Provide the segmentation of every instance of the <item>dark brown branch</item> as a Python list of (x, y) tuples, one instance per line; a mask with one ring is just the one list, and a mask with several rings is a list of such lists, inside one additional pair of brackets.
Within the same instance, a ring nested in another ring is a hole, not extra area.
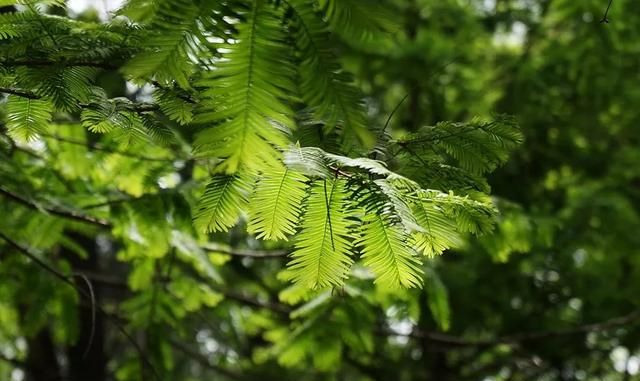
[(605, 12), (601, 20), (600, 19), (600, 23), (609, 23), (608, 14), (613, 1), (614, 0), (609, 0), (609, 2)]
[(237, 380), (241, 380), (242, 378), (240, 374), (220, 366), (215, 365), (210, 362), (206, 357), (206, 356), (196, 350), (191, 348), (185, 344), (174, 339), (170, 339), (169, 342), (173, 348), (174, 348), (186, 355), (189, 359), (194, 360), (206, 368), (213, 371), (221, 374), (231, 379)]
[(50, 206), (43, 206), (16, 193), (0, 187), (0, 194), (13, 201), (22, 205), (38, 211), (43, 211), (56, 216), (89, 224), (105, 228), (110, 228), (111, 225), (108, 221), (91, 216), (79, 213), (75, 211), (62, 209)]
[(1, 353), (0, 354), (0, 361), (3, 361), (8, 363), (14, 366), (15, 367), (26, 369), (27, 368), (27, 364), (23, 361), (14, 358), (10, 358), (5, 356)]
[(528, 332), (517, 333), (491, 339), (483, 340), (472, 340), (436, 332), (429, 332), (414, 330), (411, 334), (405, 335), (388, 329), (384, 332), (389, 335), (400, 336), (407, 336), (420, 339), (424, 339), (455, 347), (484, 347), (502, 344), (509, 344), (514, 345), (522, 342), (542, 340), (551, 338), (581, 334), (593, 332), (600, 332), (615, 328), (640, 322), (640, 310), (636, 310), (628, 314), (603, 321), (560, 330)]
[(7, 87), (0, 87), (0, 93), (4, 93), (12, 95), (20, 96), (20, 97), (32, 99), (37, 99), (41, 98), (40, 96), (30, 91), (22, 89), (11, 88)]
[(77, 61), (67, 60), (56, 61), (40, 59), (31, 59), (27, 60), (12, 60), (0, 61), (0, 66), (9, 67), (15, 67), (19, 66), (32, 67), (52, 66), (61, 67), (91, 67), (109, 70), (114, 70), (118, 69), (118, 65), (108, 62)]
[[(77, 286), (72, 280), (74, 275), (68, 276), (39, 258), (38, 254), (34, 252), (29, 248), (18, 243), (0, 231), (0, 238), (6, 242), (18, 252), (28, 258), (39, 267), (55, 277), (55, 278), (71, 287), (77, 292), (84, 297), (89, 299), (93, 296), (86, 290)], [(136, 341), (125, 329), (116, 317), (105, 311), (101, 305), (97, 304), (95, 306), (99, 312), (113, 323), (118, 330), (134, 347), (144, 360), (145, 365), (149, 367), (153, 372), (155, 378), (159, 381), (162, 379), (155, 368), (146, 356)]]
[(224, 254), (232, 256), (249, 258), (258, 259), (273, 259), (286, 257), (291, 251), (285, 250), (262, 250), (264, 251), (257, 250), (235, 249), (230, 248), (212, 243), (208, 243), (210, 244), (205, 244), (202, 248), (208, 252), (212, 252)]
[[(198, 102), (189, 96), (182, 94), (176, 94), (177, 97), (183, 100), (188, 103), (192, 104), (196, 104)], [(157, 81), (153, 80), (155, 81), (151, 81), (151, 84), (155, 87), (162, 90), (167, 91), (173, 91), (173, 90), (163, 85)]]

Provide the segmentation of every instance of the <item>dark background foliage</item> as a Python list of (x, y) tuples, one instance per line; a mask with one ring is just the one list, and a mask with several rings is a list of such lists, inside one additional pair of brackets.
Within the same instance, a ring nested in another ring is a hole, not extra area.
[[(123, 148), (118, 141), (71, 127), (78, 114), (73, 105), (86, 100), (55, 98), (61, 107), (68, 107), (69, 126), (59, 125), (54, 136), (44, 134), (36, 143), (15, 145), (0, 135), (0, 321), (0, 378), (10, 380), (336, 380), (632, 380), (640, 374), (640, 235), (640, 158), (638, 126), (640, 119), (640, 20), (634, 0), (613, 0), (606, 23), (600, 23), (609, 2), (601, 0), (386, 0), (390, 25), (376, 38), (363, 38), (342, 24), (342, 33), (328, 37), (364, 95), (369, 127), (394, 137), (443, 121), (462, 121), (499, 114), (513, 115), (527, 138), (505, 165), (489, 175), (488, 184), (500, 213), (493, 234), (472, 239), (425, 264), (424, 289), (391, 291), (373, 287), (369, 278), (356, 274), (344, 287), (315, 295), (307, 301), (277, 273), (284, 267), (288, 247), (259, 245), (240, 228), (212, 236), (224, 245), (195, 250), (190, 246), (191, 220), (189, 203), (202, 188), (207, 175), (208, 162), (195, 165), (188, 146), (194, 132), (185, 126), (179, 144)], [(112, 62), (99, 69), (95, 82), (112, 96), (144, 101), (145, 91), (128, 84), (117, 70), (121, 62)], [(390, 161), (402, 173), (437, 185), (444, 175), (430, 172), (426, 165), (394, 158), (381, 149), (378, 158)], [(73, 213), (75, 208), (100, 210), (107, 203), (118, 228), (109, 231), (109, 222)], [(86, 275), (62, 279), (34, 264), (43, 251), (54, 268)], [(98, 200), (81, 195), (103, 192), (113, 185), (119, 189)], [(104, 46), (123, 42), (105, 32)], [(169, 88), (167, 96), (189, 98), (189, 94)], [(36, 57), (24, 70), (43, 70)], [(75, 17), (88, 20), (98, 17), (89, 11)], [(329, 151), (335, 143), (327, 138), (319, 142)], [(33, 44), (51, 44), (41, 33)]]

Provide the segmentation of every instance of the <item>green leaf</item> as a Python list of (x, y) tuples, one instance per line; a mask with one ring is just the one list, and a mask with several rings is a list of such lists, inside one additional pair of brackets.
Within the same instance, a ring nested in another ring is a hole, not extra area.
[(301, 79), (300, 89), (304, 100), (314, 113), (316, 119), (326, 125), (328, 132), (339, 125), (348, 133), (354, 134), (368, 149), (374, 146), (375, 138), (367, 126), (366, 116), (361, 93), (353, 84), (352, 77), (342, 69), (332, 49), (329, 33), (325, 24), (314, 8), (315, 1), (309, 0), (294, 0), (290, 2), (295, 15), (294, 22), (297, 34), (296, 41), (304, 59), (299, 66), (299, 71)]
[(51, 99), (56, 108), (67, 111), (78, 111), (80, 104), (85, 103), (89, 100), (92, 90), (91, 82), (96, 72), (95, 68), (79, 66), (69, 66), (59, 65), (42, 68), (37, 68), (20, 67), (16, 71), (17, 84), (22, 88), (27, 88), (31, 89), (40, 96)]
[(7, 128), (10, 135), (18, 140), (29, 141), (37, 138), (39, 134), (45, 133), (52, 116), (52, 106), (47, 100), (26, 98), (10, 95), (7, 101)]
[(428, 306), (434, 319), (441, 330), (445, 331), (449, 330), (450, 324), (450, 315), (451, 315), (447, 289), (438, 275), (433, 269), (429, 269), (427, 272), (425, 288)]
[(237, 25), (238, 37), (233, 44), (225, 44), (223, 58), (217, 61), (216, 68), (206, 73), (205, 79), (199, 84), (207, 88), (202, 94), (205, 99), (202, 103), (197, 122), (211, 126), (198, 135), (193, 149), (199, 154), (222, 159), (216, 170), (230, 174), (235, 173), (242, 166), (250, 171), (279, 166), (280, 151), (288, 145), (287, 130), (293, 128), (292, 111), (284, 101), (294, 92), (293, 76), (295, 71), (287, 58), (289, 51), (281, 25), (280, 14), (263, 0), (254, 0), (248, 14), (243, 15), (248, 20)]
[(250, 186), (250, 182), (244, 175), (215, 175), (208, 184), (198, 204), (198, 209), (194, 214), (194, 224), (200, 231), (209, 232), (228, 231), (238, 220), (241, 214), (243, 208), (246, 204)]
[(361, 248), (364, 265), (370, 267), (376, 276), (376, 283), (385, 288), (418, 287), (422, 285), (420, 262), (416, 257), (414, 251), (408, 243), (409, 237), (402, 228), (390, 222), (386, 216), (378, 214), (367, 214), (363, 222), (362, 235), (357, 243)]
[(441, 122), (434, 127), (425, 127), (418, 132), (400, 140), (399, 144), (417, 155), (427, 154), (431, 155), (434, 150), (449, 156), (457, 161), (463, 169), (475, 174), (491, 171), (507, 160), (509, 153), (523, 141), (523, 136), (512, 117), (498, 116), (495, 120), (489, 121), (474, 120), (468, 123)]
[(350, 219), (351, 215), (344, 180), (317, 180), (313, 185), (311, 193), (307, 202), (307, 209), (304, 215), (301, 231), (296, 238), (296, 249), (292, 254), (292, 260), (289, 264), (289, 275), (294, 282), (301, 283), (310, 288), (320, 288), (332, 286), (341, 286), (346, 278), (353, 260), (350, 255), (352, 244), (351, 240), (354, 235), (351, 228), (353, 223)]
[(202, 49), (203, 44), (200, 37), (198, 26), (199, 16), (206, 12), (193, 2), (189, 0), (174, 0), (170, 2), (164, 1), (148, 10), (153, 14), (151, 24), (150, 33), (142, 35), (143, 50), (129, 61), (122, 70), (127, 74), (135, 78), (153, 78), (162, 83), (169, 83), (176, 81), (182, 88), (190, 88), (189, 79), (193, 67), (192, 57), (197, 57)]
[(447, 249), (454, 247), (461, 246), (463, 241), (458, 232), (454, 219), (446, 215), (441, 206), (434, 202), (423, 200), (412, 203), (412, 209), (419, 225), (423, 227), (426, 231), (412, 233), (413, 241), (417, 250), (428, 256), (432, 256), (439, 255)]
[(337, 33), (349, 42), (365, 45), (378, 39), (385, 33), (399, 30), (400, 26), (394, 13), (380, 2), (365, 2), (357, 0), (318, 0), (318, 1), (326, 16), (333, 32)]
[(251, 233), (257, 233), (258, 238), (270, 240), (287, 239), (287, 235), (291, 235), (295, 233), (297, 227), (303, 199), (306, 195), (307, 179), (304, 175), (286, 168), (268, 170), (259, 181), (250, 202), (249, 208), (251, 217), (248, 228)]

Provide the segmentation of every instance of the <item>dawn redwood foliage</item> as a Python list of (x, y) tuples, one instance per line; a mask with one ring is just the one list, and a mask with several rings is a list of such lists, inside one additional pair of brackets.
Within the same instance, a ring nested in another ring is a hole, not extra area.
[(0, 0), (0, 380), (168, 380), (541, 381), (547, 380), (622, 381), (637, 379), (640, 360), (640, 191), (640, 172), (638, 47), (640, 24), (637, 2), (630, 0), (244, 0), (46, 1)]

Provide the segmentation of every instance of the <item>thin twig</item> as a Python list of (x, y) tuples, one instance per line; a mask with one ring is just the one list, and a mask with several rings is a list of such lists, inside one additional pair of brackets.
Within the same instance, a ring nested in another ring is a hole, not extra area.
[(32, 67), (50, 66), (63, 67), (91, 67), (112, 70), (118, 69), (118, 66), (112, 63), (106, 62), (79, 61), (67, 60), (58, 61), (33, 59), (26, 59), (24, 60), (10, 60), (0, 61), (0, 66), (11, 67), (21, 66)]
[(609, 23), (608, 14), (609, 11), (612, 4), (613, 0), (609, 0), (609, 2), (605, 12), (601, 20), (600, 19), (600, 23)]
[(219, 253), (237, 257), (243, 257), (257, 259), (269, 259), (284, 258), (291, 252), (287, 250), (250, 250), (229, 248), (224, 246), (213, 243), (207, 243), (202, 246), (203, 249), (209, 252)]
[(4, 87), (0, 87), (0, 93), (2, 93), (19, 96), (24, 98), (33, 99), (39, 99), (42, 98), (38, 95), (30, 91), (22, 89)]
[[(170, 162), (174, 161), (174, 159), (170, 158), (151, 157), (120, 150), (97, 144), (94, 144), (89, 147), (93, 150), (106, 152), (120, 155), (147, 161)], [(87, 147), (86, 143), (82, 141), (67, 138), (54, 134), (40, 133), (42, 136), (50, 138), (66, 143), (75, 145), (79, 145)]]
[(0, 361), (3, 361), (8, 363), (16, 367), (17, 367), (25, 369), (28, 366), (25, 362), (14, 358), (10, 358), (4, 355), (0, 352)]
[(74, 273), (73, 275), (78, 277), (82, 279), (85, 283), (90, 297), (91, 307), (91, 326), (89, 338), (84, 351), (82, 355), (82, 359), (86, 359), (86, 357), (90, 351), (93, 343), (95, 334), (96, 314), (96, 300), (95, 295), (91, 281), (87, 277), (87, 276), (81, 273)]
[(593, 332), (599, 332), (622, 326), (636, 323), (640, 321), (640, 310), (636, 310), (628, 314), (622, 316), (616, 317), (600, 322), (587, 324), (570, 328), (559, 330), (546, 331), (526, 332), (517, 333), (486, 340), (471, 340), (455, 336), (434, 332), (427, 332), (414, 329), (410, 334), (403, 334), (390, 330), (385, 330), (384, 333), (396, 336), (407, 336), (420, 339), (424, 339), (456, 347), (484, 347), (502, 344), (509, 344), (514, 345), (522, 342), (542, 340), (557, 337), (567, 336)]
[(28, 199), (14, 192), (8, 190), (0, 186), (0, 194), (13, 201), (35, 210), (43, 211), (56, 216), (94, 225), (105, 228), (110, 228), (111, 226), (110, 222), (71, 210), (62, 209), (51, 206), (44, 206), (34, 201)]
[(196, 361), (205, 367), (215, 372), (217, 372), (231, 379), (237, 380), (241, 380), (242, 376), (235, 372), (230, 370), (210, 363), (208, 359), (204, 355), (197, 351), (189, 347), (183, 343), (173, 339), (169, 340), (170, 345), (176, 349), (181, 352), (189, 358)]
[[(71, 280), (74, 275), (68, 276), (52, 266), (40, 259), (39, 256), (30, 249), (18, 243), (0, 231), (0, 238), (6, 242), (17, 251), (29, 259), (39, 267), (47, 272), (62, 282), (73, 288), (73, 289), (86, 298), (91, 298), (91, 295), (85, 290), (79, 287)], [(113, 323), (120, 333), (133, 345), (136, 350), (143, 358), (146, 366), (147, 366), (153, 371), (155, 378), (159, 381), (161, 381), (161, 377), (153, 365), (144, 353), (138, 344), (134, 339), (117, 320), (116, 318), (106, 311), (105, 311), (103, 307), (96, 303), (95, 305), (100, 313)]]

